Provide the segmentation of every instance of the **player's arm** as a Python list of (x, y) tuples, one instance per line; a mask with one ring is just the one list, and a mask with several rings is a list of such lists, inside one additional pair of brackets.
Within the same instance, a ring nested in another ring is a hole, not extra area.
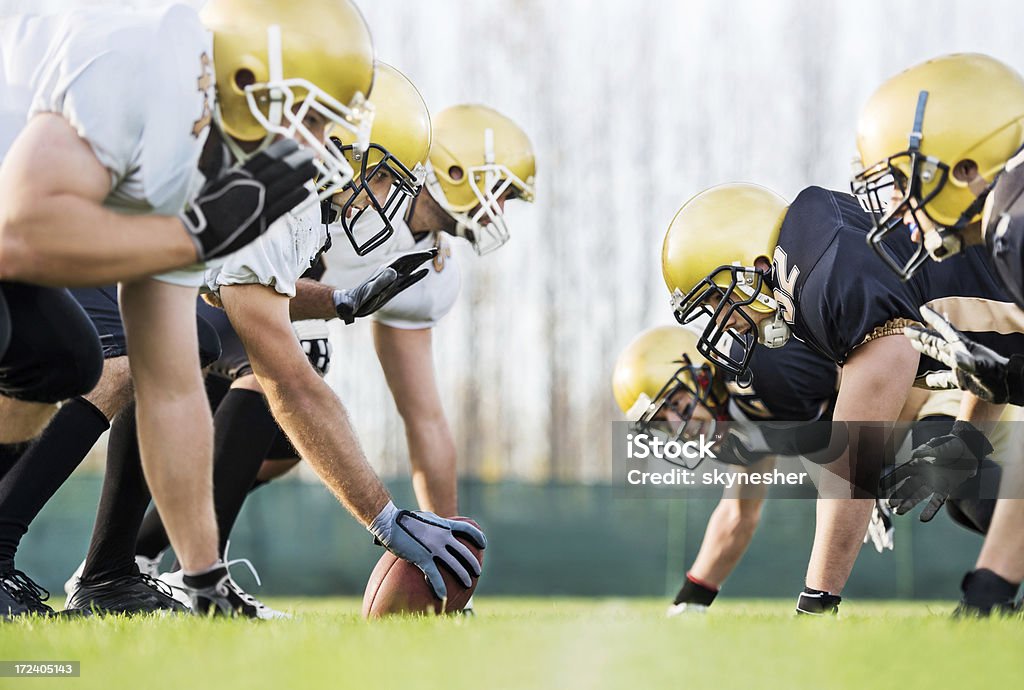
[(61, 115), (46, 113), (34, 116), (13, 143), (0, 169), (0, 279), (63, 286), (101, 285), (138, 278), (184, 266), (196, 261), (196, 249), (178, 218), (163, 216), (126, 216), (106, 209), (101, 204), (111, 190), (111, 175), (94, 154), (90, 147)]
[(345, 409), (335, 394), (310, 365), (292, 329), (288, 311), (289, 298), (263, 285), (227, 285), (220, 289), (221, 302), (249, 357), (255, 374), (265, 392), (274, 415), (303, 457), (307, 459), (347, 509), (365, 525), (369, 525), (389, 500), (389, 494), (363, 456), (348, 421)]
[[(688, 573), (701, 582), (720, 588), (739, 562), (751, 542), (760, 519), (764, 499), (768, 488), (763, 485), (744, 485), (728, 488), (711, 516), (696, 558)], [(774, 457), (767, 457), (751, 465), (731, 467), (732, 471), (739, 473), (759, 473), (770, 472), (774, 466)]]
[(225, 169), (207, 181), (179, 216), (127, 215), (110, 211), (101, 205), (111, 191), (111, 174), (63, 116), (46, 113), (34, 116), (15, 140), (0, 169), (0, 279), (61, 286), (87, 286), (129, 281), (229, 254), (256, 239), (275, 220), (309, 196), (304, 185), (316, 173), (311, 154), (289, 139), (277, 141), (239, 167)]
[(361, 284), (351, 289), (334, 287), (309, 279), (300, 279), (296, 285), (296, 295), (292, 298), (290, 306), (290, 319), (297, 321), (311, 319), (327, 319), (340, 318), (349, 325), (357, 318), (369, 315), (381, 308), (396, 295), (427, 276), (429, 269), (419, 267), (436, 256), (437, 250), (431, 249), (404, 254), (381, 268)]
[(386, 489), (366, 461), (341, 402), (310, 364), (291, 327), (287, 297), (266, 286), (251, 284), (221, 287), (221, 302), (248, 355), (255, 374), (266, 395), (274, 417), (298, 450), (347, 509), (389, 550), (418, 566), (424, 573), (438, 598), (445, 599), (446, 588), (436, 564), (443, 563), (467, 588), (480, 572), (479, 563), (455, 535), (466, 536), (483, 549), (487, 542), (482, 532), (467, 523), (446, 520), (431, 513), (406, 511), (395, 508)]

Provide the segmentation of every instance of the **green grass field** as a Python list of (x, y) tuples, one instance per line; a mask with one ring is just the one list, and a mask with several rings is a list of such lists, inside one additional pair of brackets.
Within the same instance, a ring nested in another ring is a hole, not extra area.
[(360, 620), (355, 599), (274, 600), (270, 603), (297, 614), (294, 620), (277, 622), (148, 618), (0, 623), (0, 659), (81, 660), (80, 679), (0, 679), (0, 688), (255, 688), (579, 688), (931, 688), (1018, 687), (1024, 677), (1024, 624), (1021, 620), (949, 621), (950, 602), (847, 602), (842, 620), (795, 619), (790, 601), (721, 601), (705, 616), (665, 619), (662, 600), (484, 599), (477, 602), (480, 613), (475, 619), (402, 618), (370, 623)]

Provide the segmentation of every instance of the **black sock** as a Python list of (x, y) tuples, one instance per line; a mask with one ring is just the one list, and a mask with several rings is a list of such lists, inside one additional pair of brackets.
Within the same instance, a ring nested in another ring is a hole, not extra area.
[[(223, 555), (227, 541), (248, 492), (252, 489), (261, 465), (279, 430), (262, 393), (236, 388), (228, 392), (214, 414), (214, 501), (220, 539), (219, 552)], [(137, 553), (152, 558), (168, 547), (169, 541), (161, 521), (154, 509), (146, 517), (138, 538)]]
[(138, 531), (150, 499), (150, 494), (144, 478), (138, 444), (134, 401), (116, 417), (112, 425), (108, 445), (106, 470), (95, 524), (82, 576), (83, 580), (101, 581), (134, 573), (136, 569), (134, 557)]
[(962, 592), (961, 609), (980, 615), (989, 615), (993, 609), (1011, 610), (1014, 606), (1019, 586), (1006, 580), (994, 572), (988, 569), (979, 569), (966, 574), (961, 585)]
[(682, 603), (693, 604), (697, 604), (703, 606), (710, 606), (719, 592), (718, 589), (693, 577), (687, 572), (685, 582), (677, 594), (673, 603), (677, 605)]
[(12, 566), (17, 547), (32, 521), (84, 458), (109, 425), (104, 414), (84, 398), (73, 398), (64, 404), (39, 438), (27, 446), (0, 481), (0, 564)]
[(797, 614), (818, 615), (834, 615), (838, 614), (838, 609), (841, 602), (841, 596), (832, 594), (826, 591), (805, 587), (803, 591), (799, 596), (796, 610)]

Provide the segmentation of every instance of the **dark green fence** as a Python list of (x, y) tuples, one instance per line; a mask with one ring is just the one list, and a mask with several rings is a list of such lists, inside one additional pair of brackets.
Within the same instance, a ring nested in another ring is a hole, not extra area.
[[(463, 513), (477, 519), (487, 530), (490, 541), (481, 593), (508, 595), (659, 596), (674, 592), (699, 545), (714, 500), (626, 500), (613, 498), (611, 487), (506, 483), (465, 483), (461, 489)], [(264, 578), (264, 594), (342, 595), (360, 593), (380, 550), (320, 485), (296, 481), (279, 481), (252, 494), (241, 516), (232, 541), (231, 556), (251, 558)], [(880, 555), (865, 546), (845, 595), (853, 597), (953, 598), (962, 575), (972, 564), (982, 540), (954, 525), (944, 515), (925, 526), (910, 518), (897, 521), (896, 551)], [(813, 533), (814, 502), (806, 500), (769, 500), (752, 547), (725, 588), (729, 596), (791, 597), (801, 588)], [(100, 477), (77, 475), (51, 501), (25, 539), (18, 557), (18, 566), (55, 592), (84, 556), (94, 516)], [(392, 488), (399, 504), (411, 505), (409, 483), (394, 482)], [(241, 570), (235, 574), (244, 585), (252, 582)]]

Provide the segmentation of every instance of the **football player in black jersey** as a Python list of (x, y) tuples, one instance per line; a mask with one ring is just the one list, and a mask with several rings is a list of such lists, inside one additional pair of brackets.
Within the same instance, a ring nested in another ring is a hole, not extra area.
[[(962, 322), (983, 344), (1011, 353), (1024, 345), (1024, 325), (998, 285), (980, 249), (968, 248), (958, 265), (928, 263), (907, 282), (881, 267), (865, 239), (874, 222), (852, 195), (813, 187), (803, 190), (790, 205), (766, 188), (748, 184), (727, 184), (704, 191), (685, 203), (673, 220), (663, 245), (663, 270), (669, 290), (673, 293), (677, 320), (684, 323), (710, 315), (697, 346), (701, 353), (724, 370), (740, 374), (746, 371), (755, 347), (753, 338), (735, 353), (724, 348), (722, 335), (757, 334), (757, 341), (768, 347), (782, 347), (793, 334), (843, 370), (833, 418), (845, 422), (895, 422), (916, 377), (938, 370), (940, 364), (919, 354), (902, 334), (902, 327), (918, 322), (920, 305), (971, 314), (971, 305), (986, 304), (985, 317)], [(818, 508), (815, 541), (798, 610), (805, 613), (834, 612), (857, 555), (873, 505), (872, 495), (881, 471), (883, 435), (865, 432), (850, 441), (849, 451), (828, 467), (834, 481), (823, 482)], [(983, 433), (973, 426), (996, 418), (999, 408), (966, 395), (955, 432), (958, 442), (978, 459), (990, 451)], [(884, 240), (887, 252), (906, 262), (916, 249), (909, 232), (889, 234)]]
[[(1021, 164), (1024, 141), (1024, 77), (1002, 62), (984, 55), (954, 53), (912, 67), (887, 80), (869, 97), (858, 122), (858, 144), (863, 170), (854, 176), (851, 188), (866, 199), (875, 215), (869, 239), (886, 263), (904, 277), (912, 276), (929, 258), (940, 262), (965, 252), (966, 247), (982, 243), (1007, 294), (1024, 309), (1024, 169)], [(962, 333), (965, 315), (941, 310), (921, 310), (928, 328), (910, 326), (906, 332), (918, 350), (952, 368), (948, 373), (930, 377), (931, 385), (958, 386), (992, 403), (1024, 403), (1024, 354), (1018, 349), (1001, 353)], [(1019, 501), (1001, 501), (994, 515), (991, 530), (973, 572), (964, 578), (961, 611), (986, 614), (994, 608), (1012, 608), (1024, 569), (1024, 508)], [(978, 471), (976, 466), (934, 452), (902, 470), (901, 475), (923, 491), (940, 483), (950, 484)], [(901, 265), (892, 261), (881, 240), (894, 231), (905, 231), (909, 227), (917, 247), (910, 260)], [(1008, 467), (1003, 489), (1012, 497), (1021, 483), (1018, 464)], [(970, 318), (984, 319), (984, 308), (971, 309)]]
[[(646, 330), (637, 335), (618, 357), (613, 375), (613, 389), (620, 408), (644, 432), (659, 422), (667, 422), (679, 433), (691, 434), (711, 419), (739, 421), (817, 421), (830, 419), (836, 394), (837, 366), (793, 339), (780, 349), (757, 348), (750, 363), (749, 380), (738, 382), (735, 376), (721, 370), (697, 352), (698, 330), (688, 326), (663, 326)], [(708, 608), (748, 547), (759, 522), (766, 491), (765, 485), (737, 485), (726, 490), (708, 523), (701, 548), (668, 612), (670, 616)], [(737, 457), (728, 462), (742, 462), (739, 472), (763, 472), (772, 470), (774, 456), (781, 453), (764, 437), (752, 443), (750, 439), (728, 444)]]

